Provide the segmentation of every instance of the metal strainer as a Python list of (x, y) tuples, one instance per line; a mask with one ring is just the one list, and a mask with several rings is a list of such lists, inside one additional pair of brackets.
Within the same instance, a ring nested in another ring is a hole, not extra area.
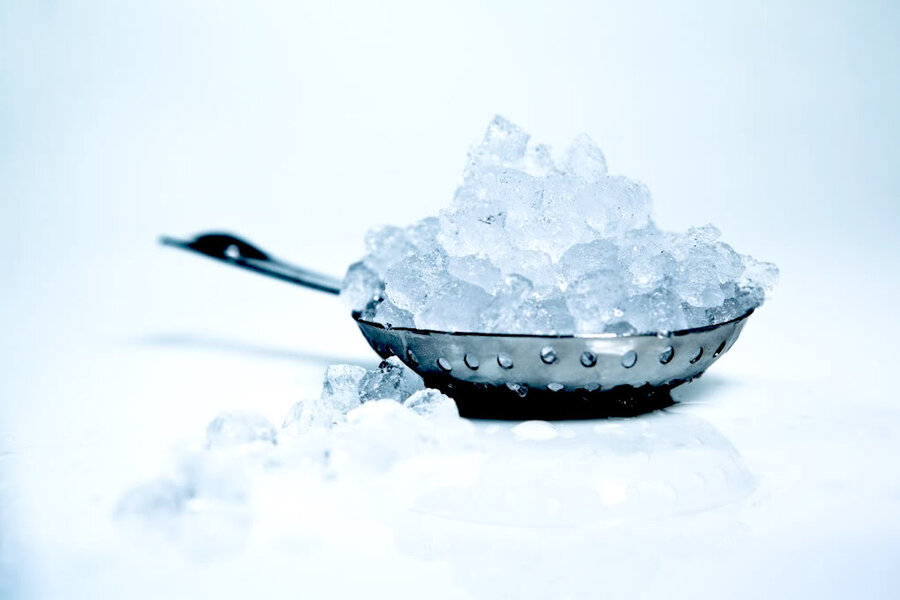
[[(455, 399), (462, 415), (470, 417), (551, 419), (633, 415), (673, 404), (668, 390), (698, 377), (735, 343), (751, 310), (736, 319), (709, 326), (655, 334), (616, 334), (536, 335), (436, 331), (402, 327), (390, 327), (365, 320), (358, 314), (352, 315), (369, 344), (383, 358), (395, 355), (421, 376), (428, 386), (440, 389)], [(187, 242), (166, 237), (161, 240), (164, 244), (199, 253), (268, 276), (333, 294), (340, 294), (341, 280), (291, 265), (272, 257), (245, 241), (228, 234), (209, 233)]]

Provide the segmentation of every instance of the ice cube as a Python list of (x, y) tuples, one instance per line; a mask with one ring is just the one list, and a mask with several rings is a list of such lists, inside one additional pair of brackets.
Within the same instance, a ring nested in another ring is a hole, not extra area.
[(359, 398), (362, 403), (369, 402), (374, 400), (389, 399), (402, 402), (417, 391), (425, 388), (421, 378), (406, 366), (395, 356), (381, 362), (377, 369), (365, 373), (359, 384)]
[(605, 157), (600, 149), (587, 134), (581, 134), (575, 138), (566, 151), (564, 162), (564, 168), (566, 173), (586, 180), (590, 182), (599, 182), (607, 173), (607, 167)]
[(416, 392), (403, 402), (404, 406), (416, 413), (425, 417), (436, 420), (449, 419), (455, 419), (459, 417), (459, 413), (456, 403), (450, 398), (439, 391), (434, 389), (424, 389)]
[(383, 296), (384, 283), (381, 277), (362, 262), (357, 262), (350, 266), (344, 279), (341, 291), (341, 298), (352, 311), (363, 311)]
[(339, 364), (326, 367), (320, 398), (325, 404), (341, 414), (345, 414), (360, 404), (359, 391), (359, 386), (366, 373), (365, 369), (356, 365)]
[(222, 412), (208, 424), (206, 431), (207, 443), (210, 448), (231, 448), (251, 444), (272, 445), (276, 443), (276, 430), (269, 420), (257, 412), (253, 411), (235, 410)]
[(602, 333), (608, 324), (620, 320), (624, 314), (622, 308), (627, 288), (620, 271), (601, 269), (587, 274), (574, 282), (565, 292), (566, 304), (576, 324), (576, 330), (580, 333)]
[(330, 427), (343, 419), (347, 412), (360, 405), (359, 386), (366, 373), (365, 369), (356, 365), (339, 364), (329, 366), (325, 373), (320, 397), (302, 399), (293, 406), (285, 419), (283, 427), (296, 434), (302, 434), (315, 427)]
[(365, 265), (382, 277), (391, 265), (414, 253), (416, 248), (410, 241), (406, 232), (402, 229), (392, 226), (384, 226), (367, 232), (365, 242), (368, 253), (364, 259)]
[(472, 153), (470, 157), (470, 169), (476, 169), (485, 163), (496, 162), (506, 163), (519, 161), (524, 157), (529, 137), (521, 128), (501, 116), (497, 115), (493, 118), (484, 135), (482, 142)]
[(421, 309), (415, 317), (416, 327), (423, 329), (454, 331), (478, 331), (482, 314), (490, 304), (492, 300), (491, 296), (481, 287), (452, 278), (448, 278), (442, 286), (436, 288), (429, 294)]
[(415, 325), (412, 314), (408, 311), (399, 308), (389, 300), (384, 300), (375, 306), (375, 312), (373, 318), (374, 322), (379, 323), (388, 327), (414, 327)]

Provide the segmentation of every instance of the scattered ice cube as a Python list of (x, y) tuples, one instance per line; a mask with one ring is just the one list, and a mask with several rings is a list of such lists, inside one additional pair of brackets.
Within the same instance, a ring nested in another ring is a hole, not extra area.
[(359, 398), (362, 403), (384, 399), (388, 399), (402, 402), (417, 391), (424, 389), (423, 381), (419, 376), (407, 367), (397, 358), (393, 356), (382, 362), (376, 370), (366, 372), (359, 382)]
[(221, 413), (212, 421), (208, 425), (206, 431), (207, 442), (210, 448), (231, 448), (251, 444), (274, 445), (276, 441), (276, 430), (269, 420), (255, 411), (227, 411)]
[(425, 389), (416, 392), (403, 402), (404, 406), (416, 413), (425, 417), (437, 420), (450, 419), (454, 419), (460, 417), (456, 403), (450, 398), (439, 391), (434, 389)]
[(359, 386), (366, 373), (365, 369), (356, 365), (339, 364), (328, 366), (325, 372), (321, 394), (321, 399), (336, 410), (343, 414), (360, 405)]
[(343, 419), (347, 412), (360, 405), (359, 386), (366, 373), (365, 369), (356, 365), (339, 364), (329, 366), (325, 371), (320, 398), (308, 398), (299, 400), (291, 409), (284, 422), (283, 427), (296, 434), (302, 434), (315, 427), (329, 427)]

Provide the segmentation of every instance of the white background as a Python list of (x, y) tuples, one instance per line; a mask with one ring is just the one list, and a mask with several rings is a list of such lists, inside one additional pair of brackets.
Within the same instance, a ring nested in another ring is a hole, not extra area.
[[(0, 2), (0, 307), (0, 594), (47, 597), (127, 597), (152, 580), (161, 595), (196, 595), (216, 580), (226, 591), (253, 590), (259, 578), (285, 587), (298, 563), (269, 571), (243, 553), (211, 565), (136, 575), (134, 562), (116, 563), (124, 546), (109, 516), (123, 490), (154, 475), (176, 443), (201, 436), (206, 422), (224, 408), (255, 407), (277, 423), (299, 397), (316, 393), (324, 365), (337, 362), (375, 363), (351, 319), (335, 299), (246, 275), (156, 245), (156, 236), (222, 229), (240, 233), (282, 257), (337, 275), (362, 253), (362, 235), (374, 223), (403, 224), (436, 212), (452, 195), (469, 148), (496, 112), (558, 148), (584, 130), (603, 147), (611, 170), (643, 180), (654, 193), (657, 223), (672, 230), (713, 221), (737, 250), (778, 263), (783, 275), (773, 299), (751, 319), (740, 342), (704, 379), (679, 391), (677, 414), (703, 420), (732, 445), (755, 482), (752, 495), (736, 504), (720, 537), (718, 516), (666, 521), (664, 542), (645, 525), (620, 526), (614, 538), (646, 540), (620, 557), (598, 538), (583, 539), (571, 564), (538, 552), (519, 557), (522, 538), (497, 532), (494, 577), (474, 580), (453, 552), (423, 559), (391, 538), (372, 558), (363, 548), (352, 561), (335, 550), (330, 567), (344, 592), (496, 597), (516, 581), (560, 585), (560, 597), (583, 588), (565, 586), (596, 569), (593, 555), (632, 578), (614, 588), (639, 595), (738, 595), (897, 596), (900, 540), (899, 408), (895, 391), (900, 207), (898, 4), (889, 2), (629, 3), (418, 3), (24, 2)], [(303, 571), (291, 590), (322, 585), (309, 597), (324, 597), (328, 584)], [(707, 528), (702, 543), (687, 543), (696, 527)], [(639, 570), (634, 556), (651, 555)], [(554, 547), (535, 537), (533, 548)]]

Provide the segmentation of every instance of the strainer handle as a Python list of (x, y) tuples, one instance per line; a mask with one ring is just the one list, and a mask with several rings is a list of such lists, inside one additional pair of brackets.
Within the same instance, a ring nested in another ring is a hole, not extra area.
[(273, 257), (247, 241), (227, 233), (205, 233), (197, 236), (192, 240), (180, 240), (165, 236), (159, 238), (162, 244), (193, 252), (242, 268), (264, 275), (317, 290), (337, 295), (340, 293), (341, 281), (337, 278), (295, 266)]

